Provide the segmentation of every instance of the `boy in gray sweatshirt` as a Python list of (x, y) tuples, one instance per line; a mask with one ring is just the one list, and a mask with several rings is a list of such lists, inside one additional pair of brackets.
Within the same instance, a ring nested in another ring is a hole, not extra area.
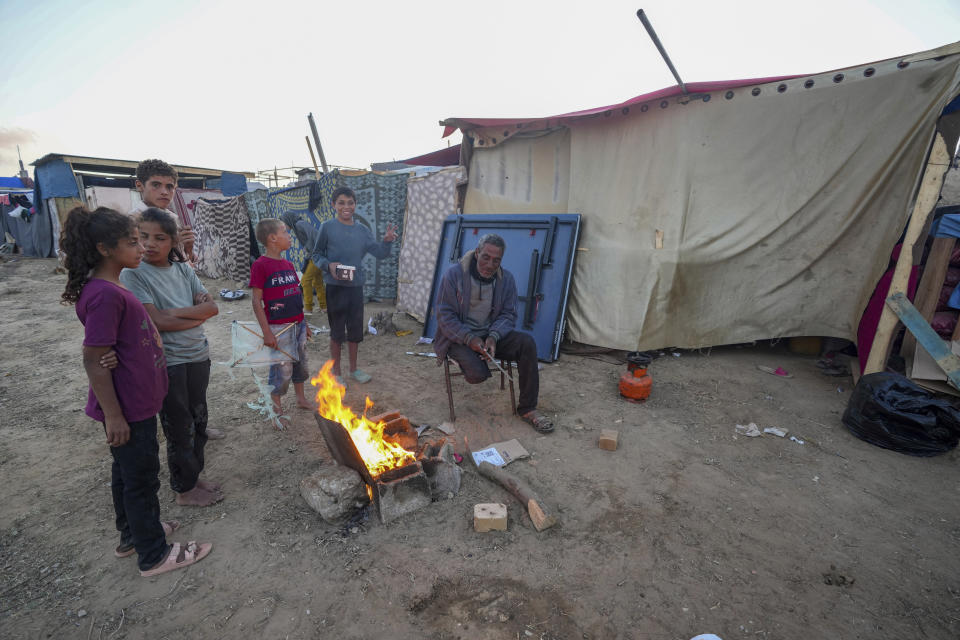
[[(363, 340), (363, 273), (360, 263), (367, 252), (379, 259), (389, 257), (391, 244), (397, 237), (395, 224), (388, 224), (382, 242), (376, 242), (370, 230), (354, 220), (356, 201), (355, 193), (347, 187), (340, 187), (333, 192), (332, 203), (337, 217), (323, 223), (311, 252), (311, 260), (324, 274), (328, 320), (331, 332), (330, 349), (333, 365), (332, 372), (342, 383), (341, 358), (342, 343), (347, 342), (351, 378), (364, 384), (371, 379), (370, 375), (358, 368), (357, 364), (359, 343)], [(344, 266), (355, 267), (353, 271), (341, 269)]]

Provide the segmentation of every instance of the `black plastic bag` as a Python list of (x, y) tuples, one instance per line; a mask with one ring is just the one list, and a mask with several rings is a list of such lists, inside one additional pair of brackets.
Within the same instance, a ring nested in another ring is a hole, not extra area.
[(855, 436), (872, 444), (906, 454), (925, 457), (943, 454), (957, 446), (960, 435), (960, 413), (948, 401), (938, 398), (899, 374), (883, 372), (863, 376), (855, 387), (842, 420), (844, 424)]

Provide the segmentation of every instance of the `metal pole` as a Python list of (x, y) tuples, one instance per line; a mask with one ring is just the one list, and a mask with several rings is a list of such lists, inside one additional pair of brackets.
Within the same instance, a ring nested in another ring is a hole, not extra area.
[(324, 174), (329, 172), (324, 153), (322, 148), (313, 116), (311, 111), (308, 115), (308, 119), (312, 132), (318, 155), (319, 155)]
[(686, 87), (670, 59), (664, 47), (658, 37), (652, 25), (642, 9), (638, 9), (637, 16), (642, 23), (659, 52), (666, 63), (669, 69), (675, 78), (684, 95), (689, 95)]

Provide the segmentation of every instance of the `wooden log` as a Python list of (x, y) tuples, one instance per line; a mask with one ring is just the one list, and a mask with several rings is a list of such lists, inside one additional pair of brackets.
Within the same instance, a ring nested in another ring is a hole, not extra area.
[[(899, 293), (905, 293), (914, 261), (913, 258), (914, 248), (924, 229), (941, 191), (944, 175), (949, 167), (950, 157), (943, 136), (938, 132), (935, 136), (932, 148), (922, 179), (921, 184), (903, 242), (901, 251), (889, 289), (884, 297)], [(891, 308), (885, 304), (880, 318), (867, 362), (863, 374), (868, 374), (884, 371), (889, 354), (891, 343), (900, 321)]]
[[(956, 244), (956, 238), (934, 238), (914, 301), (914, 305), (924, 319), (930, 322), (933, 318), (952, 254)], [(916, 339), (913, 334), (908, 332), (904, 339), (901, 353), (906, 360), (913, 360), (916, 344)]]
[(503, 469), (485, 461), (477, 466), (479, 473), (485, 477), (499, 484), (525, 506), (536, 530), (539, 532), (551, 527), (557, 523), (557, 519), (544, 504), (533, 490), (521, 480), (510, 474)]

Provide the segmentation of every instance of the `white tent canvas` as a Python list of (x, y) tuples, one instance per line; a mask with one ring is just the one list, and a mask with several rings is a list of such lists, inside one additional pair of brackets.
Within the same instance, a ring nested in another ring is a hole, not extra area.
[[(953, 45), (930, 52), (836, 71), (711, 90), (710, 82), (691, 89), (707, 94), (689, 100), (661, 95), (611, 108), (508, 126), (502, 122), (450, 120), (474, 138), (465, 213), (572, 211), (585, 216), (568, 315), (568, 337), (579, 342), (630, 350), (670, 346), (695, 347), (799, 335), (822, 335), (854, 339), (860, 317), (908, 217), (933, 136), (944, 107), (960, 92), (960, 46)], [(955, 149), (957, 135), (947, 130), (948, 146)]]

